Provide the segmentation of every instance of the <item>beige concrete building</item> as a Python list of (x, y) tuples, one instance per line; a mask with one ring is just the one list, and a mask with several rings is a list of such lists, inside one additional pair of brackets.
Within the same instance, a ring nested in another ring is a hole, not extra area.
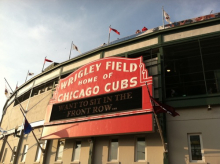
[[(220, 47), (220, 32), (219, 13), (209, 15), (182, 21), (161, 27), (154, 28), (141, 33), (122, 38), (82, 54), (82, 55), (59, 64), (53, 64), (18, 88), (5, 103), (0, 127), (8, 132), (1, 135), (0, 146), (0, 163), (9, 164), (30, 164), (34, 163), (51, 164), (158, 164), (166, 163), (173, 164), (193, 164), (197, 163), (210, 164), (216, 164), (220, 163), (219, 125), (220, 121)], [(145, 85), (146, 80), (155, 99), (174, 107), (180, 116), (173, 117), (165, 113), (157, 114), (162, 131), (163, 144), (157, 123), (151, 106), (149, 107), (150, 100)], [(24, 118), (20, 110), (23, 110), (26, 117), (34, 130), (28, 134), (24, 134), (23, 126)], [(75, 80), (80, 80), (83, 76), (89, 77), (75, 84)], [(107, 100), (114, 108), (106, 108)], [(138, 68), (134, 67), (136, 59), (139, 63)], [(100, 68), (106, 63), (105, 72)], [(110, 80), (111, 70), (115, 77)], [(83, 90), (83, 86), (87, 86), (87, 90)], [(81, 90), (73, 90), (75, 86)], [(74, 103), (80, 106), (74, 108)], [(103, 79), (98, 79), (101, 74)], [(113, 62), (119, 63), (113, 66)], [(120, 86), (116, 80), (120, 81)], [(115, 98), (111, 101), (111, 96)], [(90, 102), (90, 106), (85, 103)], [(96, 106), (92, 106), (96, 102)]]

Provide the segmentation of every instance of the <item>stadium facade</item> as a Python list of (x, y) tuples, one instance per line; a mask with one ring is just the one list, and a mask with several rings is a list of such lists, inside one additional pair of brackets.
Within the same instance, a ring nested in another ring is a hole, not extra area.
[[(114, 41), (87, 52), (77, 57), (59, 64), (53, 64), (18, 88), (5, 103), (1, 124), (1, 128), (8, 132), (1, 135), (0, 146), (0, 162), (6, 164), (30, 164), (34, 163), (51, 164), (158, 164), (166, 163), (173, 164), (191, 164), (195, 163), (214, 164), (220, 163), (220, 146), (219, 142), (220, 134), (220, 45), (220, 13), (216, 13), (182, 21), (155, 28)], [(173, 117), (164, 113), (158, 114), (159, 127), (153, 113), (148, 91), (156, 99), (175, 108), (180, 116)], [(24, 134), (23, 129), (24, 117), (21, 111), (22, 109), (33, 129), (33, 133)], [(159, 133), (161, 126), (163, 138)], [(39, 140), (39, 145), (35, 140)]]

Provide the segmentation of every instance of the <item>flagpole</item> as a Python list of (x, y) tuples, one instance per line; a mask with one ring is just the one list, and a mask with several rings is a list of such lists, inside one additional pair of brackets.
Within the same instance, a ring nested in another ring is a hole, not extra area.
[(72, 40), (70, 49), (69, 60), (71, 56), (72, 44), (73, 46), (73, 41)]
[(29, 72), (29, 69), (28, 71), (25, 82), (26, 83)]
[[(37, 138), (36, 137), (36, 136), (33, 131), (33, 128), (31, 131), (38, 145), (41, 149), (44, 154), (45, 151), (41, 146)], [(23, 115), (25, 119), (26, 121), (27, 119), (25, 115), (21, 109), (22, 108), (19, 108)], [(23, 109), (22, 105), (21, 106)], [(24, 125), (25, 125), (25, 124), (24, 123)]]
[(4, 78), (9, 87), (12, 92), (13, 92), (13, 91), (6, 79), (7, 78)]
[[(20, 102), (17, 98), (17, 94), (15, 94), (15, 100), (17, 100), (23, 111), (22, 113), (22, 115), (24, 111), (25, 113), (25, 111), (21, 104), (20, 103)], [(7, 81), (6, 78), (4, 78), (6, 82), (13, 93), (13, 91), (11, 87)]]
[(108, 45), (110, 41), (110, 32), (111, 24), (109, 27), (109, 32), (108, 41)]
[(6, 142), (11, 150), (14, 156), (15, 153), (10, 145), (4, 135), (3, 136), (6, 141)]
[[(15, 100), (17, 100), (21, 108), (19, 108), (22, 114), (26, 120), (27, 120), (27, 119), (24, 113), (25, 113), (25, 111), (23, 107), (17, 98), (17, 96), (15, 93)], [(33, 131), (33, 128), (31, 131), (35, 138), (39, 147), (41, 148), (42, 152), (45, 152), (45, 150), (41, 147), (39, 142), (36, 137)], [(12, 91), (12, 90), (9, 84), (5, 78), (4, 78), (9, 87), (10, 87), (11, 91)], [(46, 60), (46, 57), (45, 58)], [(23, 110), (23, 111), (22, 112), (22, 110)]]
[(15, 91), (18, 87), (18, 83), (17, 81), (16, 87)]
[[(164, 140), (161, 127), (159, 123), (159, 121), (157, 115), (154, 110), (154, 107), (153, 110), (156, 122), (159, 132), (161, 138), (162, 144), (164, 148), (165, 153), (166, 152), (165, 143), (164, 145)], [(146, 81), (146, 84), (149, 96), (150, 97), (150, 92)], [(151, 97), (150, 100), (152, 107), (154, 106), (153, 101), (152, 103)]]
[(165, 28), (164, 25), (164, 9), (162, 5), (162, 12), (163, 24), (163, 30)]
[[(45, 59), (44, 61), (43, 68), (42, 69), (42, 73), (44, 68), (45, 63)], [(46, 57), (45, 58), (46, 60)]]

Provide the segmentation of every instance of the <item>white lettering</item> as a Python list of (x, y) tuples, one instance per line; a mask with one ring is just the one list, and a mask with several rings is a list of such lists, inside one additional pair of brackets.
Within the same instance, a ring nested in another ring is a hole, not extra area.
[(71, 84), (73, 84), (73, 77), (69, 78), (68, 86)]
[(90, 96), (91, 94), (91, 87), (90, 87), (86, 89), (86, 96)]
[(130, 87), (135, 87), (137, 84), (137, 77), (134, 77), (130, 79), (130, 84), (131, 82)]
[(79, 97), (80, 98), (85, 96), (84, 90), (83, 88), (80, 92)]
[(63, 81), (65, 82), (61, 83), (61, 89), (62, 89), (66, 88), (67, 82), (68, 81)]
[(62, 99), (63, 94), (60, 94), (58, 98), (58, 100), (59, 102), (63, 100)]
[(101, 63), (97, 64), (96, 65), (97, 71), (99, 71), (101, 64)]
[(110, 92), (110, 89), (106, 88), (110, 85), (111, 85), (111, 83), (107, 83), (105, 86), (104, 90), (106, 91), (104, 92)]
[(91, 65), (90, 68), (89, 72), (92, 73), (94, 72), (94, 65)]
[(98, 94), (99, 92), (99, 86), (95, 86), (93, 89), (93, 94)]
[(131, 63), (130, 66), (130, 72), (135, 72), (137, 69), (137, 64), (135, 63)]
[(128, 87), (128, 81), (129, 80), (125, 79), (121, 81), (121, 89), (124, 89)]
[(76, 90), (73, 95), (73, 98), (78, 98), (78, 96), (76, 96), (76, 92), (77, 93), (80, 91)]
[(114, 90), (118, 90), (119, 88), (119, 81), (115, 82), (113, 82), (112, 85), (112, 89)]
[(116, 69), (117, 71), (121, 71), (121, 68), (122, 62), (117, 62), (116, 65)]
[(129, 70), (126, 70), (126, 68), (127, 64), (125, 63), (123, 63), (123, 72), (129, 72)]
[(111, 66), (111, 62), (109, 61), (107, 62), (106, 63), (106, 70), (109, 70), (107, 69)]
[(68, 102), (69, 98), (69, 91), (68, 93), (64, 93), (64, 101), (67, 100)]

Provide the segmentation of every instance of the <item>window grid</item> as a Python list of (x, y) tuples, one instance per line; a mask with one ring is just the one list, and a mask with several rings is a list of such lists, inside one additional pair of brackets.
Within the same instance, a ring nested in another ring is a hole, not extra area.
[(26, 156), (28, 149), (28, 145), (24, 145), (23, 154), (22, 155), (21, 162), (25, 162)]
[[(10, 161), (12, 164), (13, 162), (15, 157), (13, 153), (12, 154)], [(17, 148), (17, 146), (14, 146), (13, 151), (14, 152), (16, 152)]]
[(220, 93), (220, 60), (218, 60), (220, 51), (219, 45), (220, 41), (220, 36), (216, 37), (212, 37), (203, 39), (200, 39), (185, 43), (182, 43), (170, 46), (166, 46), (162, 49), (164, 49), (164, 74), (166, 89), (166, 98), (178, 97), (182, 97), (198, 95), (211, 94)]
[(145, 151), (146, 144), (145, 143), (145, 138), (143, 137), (138, 137), (136, 140), (136, 159), (137, 163), (139, 161), (145, 161), (146, 152)]
[(73, 152), (72, 161), (79, 161), (80, 157), (81, 149), (81, 141), (76, 141), (74, 145)]
[(118, 143), (118, 139), (111, 139), (109, 150), (109, 161), (117, 161), (118, 159), (118, 148), (119, 144)]
[(59, 140), (58, 143), (57, 151), (56, 156), (56, 161), (61, 161), (62, 159), (63, 153), (65, 142), (65, 140)]
[(188, 134), (189, 151), (190, 159), (191, 162), (195, 162), (204, 161), (203, 158), (203, 150), (202, 141), (201, 134)]
[[(40, 159), (42, 152), (41, 148), (38, 146), (35, 159), (35, 162), (39, 162), (40, 160)], [(43, 147), (43, 144), (40, 144), (41, 147)]]

